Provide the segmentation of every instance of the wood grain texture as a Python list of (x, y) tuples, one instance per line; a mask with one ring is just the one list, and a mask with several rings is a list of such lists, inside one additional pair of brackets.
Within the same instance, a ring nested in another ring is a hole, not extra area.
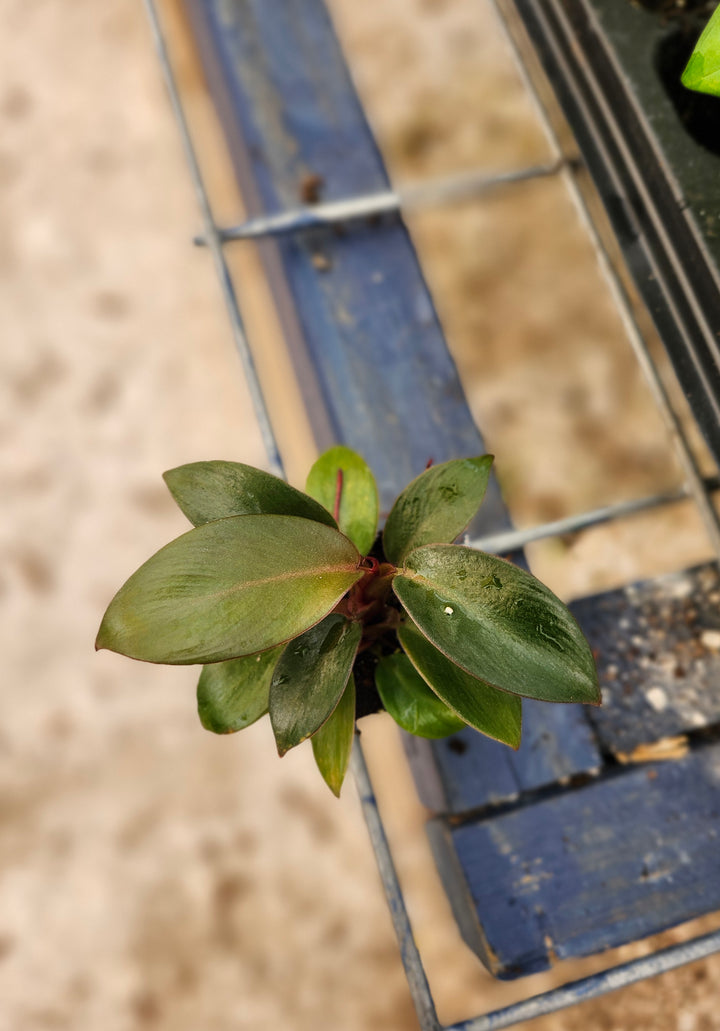
[(556, 959), (592, 954), (654, 933), (720, 907), (720, 852), (718, 848), (718, 818), (720, 814), (720, 744), (699, 748), (678, 761), (622, 768), (617, 774), (507, 812), (457, 824), (443, 817), (430, 823), (430, 834), (438, 865), (465, 940), (497, 976), (510, 978), (547, 968)]
[(432, 811), (454, 814), (515, 801), (524, 793), (567, 781), (576, 776), (594, 774), (602, 767), (602, 760), (583, 707), (578, 705), (555, 705), (523, 699), (523, 740), (517, 753), (500, 743), (484, 738), (470, 728), (440, 741), (424, 741), (404, 737), (405, 748), (414, 769), (423, 770), (416, 777), (421, 800)]
[[(264, 243), (264, 254), (320, 448), (341, 442), (364, 454), (378, 479), (382, 511), (386, 513), (399, 490), (424, 469), (427, 462), (481, 454), (486, 449), (471, 416), (411, 242), (399, 216), (386, 217), (329, 229), (307, 231)], [(187, 6), (228, 138), (243, 197), (251, 214), (276, 212), (299, 206), (311, 180), (324, 201), (388, 189), (387, 175), (352, 84), (324, 5), (316, 0), (281, 2), (205, 0)], [(483, 529), (508, 524), (496, 485), (492, 485), (481, 521)]]
[(714, 563), (687, 571), (663, 576), (577, 602), (571, 607), (594, 648), (603, 695), (603, 706), (588, 714), (603, 747), (623, 760), (631, 760), (638, 750), (665, 738), (690, 733), (720, 723), (720, 693), (715, 689), (720, 679), (720, 573)]

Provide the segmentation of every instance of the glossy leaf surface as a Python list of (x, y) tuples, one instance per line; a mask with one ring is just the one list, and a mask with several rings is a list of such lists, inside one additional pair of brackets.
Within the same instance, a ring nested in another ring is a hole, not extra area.
[(682, 76), (682, 82), (687, 88), (720, 97), (720, 6), (718, 6), (712, 16), (696, 45)]
[(500, 690), (471, 675), (452, 662), (428, 641), (409, 620), (398, 632), (399, 639), (410, 661), (419, 674), (437, 696), (455, 713), (477, 730), (516, 749), (520, 746), (521, 734), (522, 703), (520, 697)]
[(325, 781), (336, 796), (339, 797), (350, 759), (355, 730), (356, 693), (354, 679), (351, 675), (339, 702), (329, 718), (312, 737), (312, 747), (316, 763)]
[(451, 543), (461, 534), (475, 514), (485, 495), (493, 457), (486, 455), (475, 458), (452, 460), (427, 470), (409, 484), (398, 497), (388, 517), (383, 534), (383, 546), (387, 559), (396, 565), (400, 565), (410, 551), (424, 545), (436, 543)]
[(412, 734), (428, 738), (441, 738), (457, 732), (465, 727), (465, 722), (447, 707), (428, 686), (405, 654), (398, 652), (381, 658), (375, 670), (375, 681), (380, 697), (387, 712), (403, 729)]
[(504, 690), (545, 701), (599, 703), (601, 697), (590, 647), (569, 611), (553, 593), (531, 575), (505, 561), (465, 547), (434, 545), (412, 551), (393, 583), (394, 590), (421, 632), (446, 656), (470, 674)]
[(315, 521), (279, 515), (248, 515), (224, 519), (202, 525), (177, 538), (146, 562), (122, 587), (107, 609), (95, 645), (146, 661), (179, 664), (214, 662), (265, 650), (298, 635), (324, 617), (363, 573), (358, 569), (359, 555), (350, 541), (336, 530)]
[(319, 623), (287, 645), (277, 665), (271, 682), (269, 712), (279, 754), (282, 755), (312, 735), (324, 724), (336, 707), (349, 679), (361, 637), (361, 625), (333, 612)]
[(204, 728), (218, 734), (225, 734), (239, 731), (251, 725), (268, 711), (270, 685), (273, 672), (285, 645), (264, 652), (204, 666), (197, 687), (198, 714)]
[(330, 513), (334, 513), (339, 471), (343, 472), (339, 511), (338, 526), (354, 543), (362, 555), (366, 555), (371, 549), (377, 533), (379, 506), (377, 486), (372, 472), (362, 457), (347, 447), (337, 446), (325, 452), (313, 465), (307, 478), (306, 489), (309, 495), (323, 505)]
[(336, 526), (333, 516), (317, 501), (278, 478), (264, 471), (243, 464), (226, 461), (207, 461), (188, 464), (166, 471), (163, 477), (173, 497), (185, 515), (196, 526), (225, 517), (256, 514), (291, 515), (321, 522), (327, 525)]

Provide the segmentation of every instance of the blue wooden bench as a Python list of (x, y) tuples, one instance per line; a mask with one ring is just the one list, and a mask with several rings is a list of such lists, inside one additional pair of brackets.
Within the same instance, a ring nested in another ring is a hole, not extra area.
[[(720, 745), (716, 738), (720, 701), (709, 692), (720, 674), (720, 582), (711, 565), (576, 602), (575, 611), (597, 654), (606, 703), (600, 711), (527, 702), (523, 745), (516, 754), (470, 731), (436, 742), (407, 738), (406, 747), (421, 797), (433, 813), (428, 832), (463, 937), (495, 975), (509, 978), (545, 969), (554, 959), (592, 954), (720, 908)], [(284, 222), (263, 238), (262, 252), (281, 304), (279, 309), (319, 448), (340, 441), (362, 452), (378, 476), (382, 508), (428, 461), (481, 453), (486, 449), (467, 405), (405, 225), (390, 203), (381, 215), (340, 219), (332, 203), (387, 194), (388, 177), (359, 103), (322, 0), (188, 0), (185, 5), (232, 154), (239, 184), (250, 216), (267, 219), (297, 208), (310, 183), (321, 183), (324, 208)], [(479, 540), (512, 528), (496, 482), (469, 534)]]

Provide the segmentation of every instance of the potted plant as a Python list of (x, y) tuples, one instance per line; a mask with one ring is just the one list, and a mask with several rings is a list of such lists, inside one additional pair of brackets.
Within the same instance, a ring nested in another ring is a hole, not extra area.
[(135, 572), (114, 597), (103, 619), (95, 644), (144, 661), (174, 664), (203, 664), (197, 691), (199, 717), (206, 728), (217, 733), (237, 732), (269, 713), (280, 756), (310, 737), (319, 772), (338, 795), (346, 772), (357, 717), (384, 707), (405, 731), (425, 737), (444, 737), (467, 725), (516, 749), (521, 741), (521, 698), (599, 704), (600, 695), (592, 653), (578, 625), (560, 600), (528, 572), (504, 560), (455, 543), (483, 500), (492, 462), (491, 455), (455, 460), (425, 469), (397, 498), (378, 537), (378, 491), (371, 471), (359, 454), (337, 446), (320, 457), (310, 470), (304, 493), (262, 470), (229, 461), (198, 462), (168, 471), (163, 478), (194, 528), (163, 548)]

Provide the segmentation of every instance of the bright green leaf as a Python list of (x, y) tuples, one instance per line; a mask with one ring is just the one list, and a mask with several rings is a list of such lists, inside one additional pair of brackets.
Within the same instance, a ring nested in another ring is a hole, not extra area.
[(474, 458), (452, 460), (428, 469), (409, 484), (397, 498), (387, 520), (383, 535), (383, 551), (390, 562), (399, 565), (410, 551), (427, 544), (451, 543), (463, 532), (481, 504), (487, 487), (493, 456), (485, 455)]
[(720, 97), (720, 6), (718, 6), (704, 30), (697, 43), (682, 76), (682, 82), (687, 88)]
[(328, 719), (312, 737), (312, 747), (316, 763), (325, 781), (336, 796), (339, 797), (351, 754), (355, 730), (356, 689), (353, 676), (351, 675), (341, 698), (334, 711)]
[(399, 639), (410, 661), (435, 694), (452, 710), (467, 723), (479, 731), (516, 749), (520, 746), (522, 706), (520, 697), (500, 690), (471, 675), (452, 662), (428, 641), (413, 623), (409, 621), (398, 629)]
[(393, 589), (423, 634), (446, 656), (470, 674), (504, 690), (545, 701), (600, 703), (600, 692), (590, 647), (569, 611), (555, 595), (531, 575), (503, 560), (468, 548), (449, 545), (434, 545), (418, 549), (409, 554), (401, 573), (394, 578)]
[(375, 670), (375, 681), (380, 697), (387, 712), (406, 731), (417, 736), (428, 738), (441, 738), (457, 732), (465, 727), (465, 722), (442, 702), (421, 677), (405, 654), (398, 652), (381, 658)]
[(295, 637), (322, 619), (363, 574), (358, 568), (360, 557), (351, 542), (335, 529), (310, 520), (278, 515), (247, 515), (218, 520), (189, 531), (154, 555), (125, 583), (110, 604), (101, 625), (96, 645), (142, 660), (174, 664), (214, 662), (262, 651)]
[(196, 526), (225, 517), (256, 514), (291, 515), (313, 520), (332, 526), (337, 526), (331, 514), (314, 499), (292, 487), (284, 481), (264, 471), (243, 464), (227, 461), (208, 461), (183, 465), (165, 472), (163, 477), (173, 497), (185, 515)]
[(287, 645), (275, 669), (270, 690), (269, 711), (278, 751), (282, 755), (315, 733), (331, 715), (344, 691), (350, 675), (362, 634), (361, 625), (337, 613), (331, 613), (318, 624)]
[(249, 726), (267, 713), (271, 678), (284, 645), (266, 651), (204, 666), (197, 687), (197, 701), (200, 720), (204, 728), (218, 734), (226, 734), (239, 731)]
[(338, 481), (338, 472), (342, 472), (342, 480), (338, 523), (339, 527), (355, 544), (362, 555), (367, 555), (372, 548), (377, 532), (379, 506), (377, 486), (373, 474), (362, 457), (345, 446), (336, 446), (325, 452), (313, 465), (308, 475), (306, 486), (307, 493), (323, 505), (330, 513), (334, 513)]

